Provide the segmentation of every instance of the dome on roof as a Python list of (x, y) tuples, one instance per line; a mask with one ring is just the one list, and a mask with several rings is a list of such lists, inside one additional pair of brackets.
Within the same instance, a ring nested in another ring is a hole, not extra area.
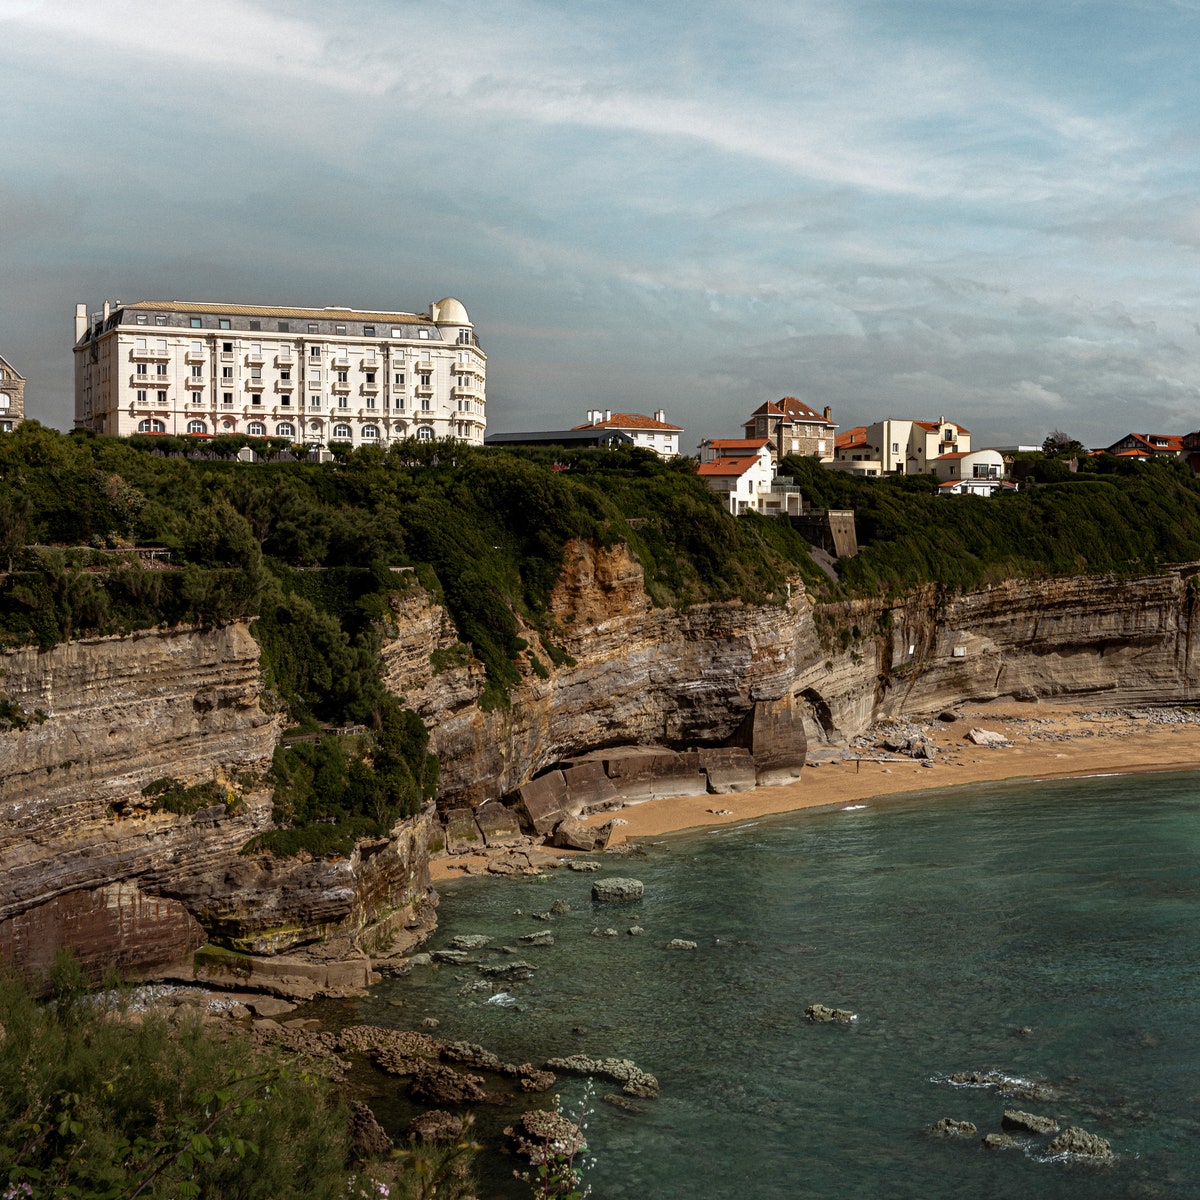
[(452, 297), (446, 297), (434, 305), (434, 321), (438, 324), (448, 324), (469, 325), (470, 321), (466, 310), (460, 301)]

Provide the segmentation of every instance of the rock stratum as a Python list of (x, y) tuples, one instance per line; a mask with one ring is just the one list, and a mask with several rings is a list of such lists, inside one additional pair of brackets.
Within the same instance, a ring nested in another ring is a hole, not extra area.
[[(442, 812), (454, 811), (470, 837), (506, 839), (583, 813), (689, 788), (719, 792), (797, 778), (809, 742), (842, 742), (881, 717), (923, 716), (961, 702), (1062, 697), (1126, 704), (1180, 704), (1196, 699), (1195, 567), (1141, 579), (1082, 578), (1007, 582), (965, 595), (920, 588), (897, 603), (870, 600), (817, 605), (795, 581), (777, 604), (712, 603), (680, 611), (650, 606), (639, 565), (624, 548), (572, 544), (548, 614), (558, 665), (536, 670), (527, 662), (508, 708), (483, 708), (483, 668), (462, 647), (447, 612), (416, 583), (397, 596), (382, 652), (386, 683), (428, 726), (442, 765)], [(58, 946), (69, 945), (94, 966), (114, 964), (129, 975), (182, 975), (302, 995), (353, 990), (371, 981), (372, 959), (410, 946), (433, 921), (428, 853), (446, 834), (432, 809), (338, 861), (241, 857), (245, 842), (270, 825), (270, 795), (264, 779), (281, 727), (264, 702), (257, 644), (244, 622), (217, 629), (181, 628), (10, 651), (0, 656), (0, 693), (25, 718), (0, 732), (0, 956), (43, 969)], [(156, 810), (141, 789), (166, 775), (186, 783), (217, 780), (228, 800), (186, 815)]]

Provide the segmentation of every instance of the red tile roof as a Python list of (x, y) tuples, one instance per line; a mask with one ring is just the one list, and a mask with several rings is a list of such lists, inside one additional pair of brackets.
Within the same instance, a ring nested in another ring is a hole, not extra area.
[(756, 457), (739, 457), (737, 458), (720, 458), (708, 463), (701, 464), (698, 468), (698, 474), (702, 476), (741, 476), (754, 467), (757, 461)]
[(624, 430), (628, 429), (682, 432), (683, 427), (663, 422), (635, 413), (614, 413), (611, 418), (593, 423), (586, 423), (573, 427), (574, 430), (595, 429), (611, 429)]
[(846, 449), (866, 444), (866, 427), (859, 426), (848, 429), (843, 433), (836, 436), (835, 445), (836, 449)]
[(929, 431), (937, 430), (945, 426), (950, 426), (955, 429), (960, 433), (969, 435), (969, 431), (954, 422), (947, 421), (937, 422), (915, 421), (912, 423)]
[(771, 444), (768, 439), (707, 439), (702, 444), (706, 447), (725, 451), (738, 450), (758, 450)]

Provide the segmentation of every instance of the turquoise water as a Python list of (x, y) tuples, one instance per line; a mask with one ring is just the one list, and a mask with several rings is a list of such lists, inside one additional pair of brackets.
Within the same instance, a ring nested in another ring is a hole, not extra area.
[[(445, 888), (435, 949), (459, 933), (486, 933), (500, 945), (549, 927), (557, 944), (520, 950), (539, 970), (532, 981), (510, 987), (516, 1006), (485, 1005), (488, 993), (460, 993), (479, 976), (470, 967), (425, 968), (374, 989), (359, 1018), (394, 1025), (437, 1016), (440, 1036), (479, 1041), (516, 1062), (575, 1052), (631, 1058), (660, 1079), (663, 1095), (634, 1116), (599, 1102), (588, 1127), (595, 1163), (588, 1174), (598, 1200), (813, 1197), (1200, 1197), (1200, 773), (995, 786), (879, 802), (858, 810), (802, 814), (662, 840), (636, 856), (604, 861), (603, 874), (636, 876), (647, 886), (644, 901), (626, 906), (592, 906), (590, 875), (564, 871), (539, 880), (463, 880)], [(1109, 1138), (1121, 1160), (1104, 1172), (1046, 1158), (1035, 1138), (1018, 1151), (988, 1152), (977, 1142), (933, 1142), (918, 1131), (944, 1115), (973, 1121), (984, 1132), (998, 1131), (1005, 1106), (1051, 1115)], [(953, 1087), (944, 1076), (976, 1069), (1046, 1082), (1058, 1093), (1054, 1100), (1007, 1101), (990, 1089)], [(852, 1008), (860, 1017), (850, 1028), (808, 1025), (802, 1011), (813, 1001)], [(546, 924), (530, 918), (560, 897), (573, 911)], [(497, 1168), (483, 1196), (520, 1195), (502, 1181), (510, 1166)], [(559, 1086), (568, 1107), (579, 1096), (582, 1082), (563, 1078)], [(694, 953), (663, 948), (677, 936), (698, 942)], [(591, 936), (596, 926), (619, 929), (615, 939)], [(647, 930), (641, 938), (623, 932), (634, 920)]]

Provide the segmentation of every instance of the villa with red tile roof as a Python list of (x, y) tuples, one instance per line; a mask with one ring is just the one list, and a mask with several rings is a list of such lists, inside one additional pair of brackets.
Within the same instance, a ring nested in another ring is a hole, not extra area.
[(939, 474), (935, 464), (943, 456), (971, 452), (970, 433), (957, 423), (940, 418), (937, 422), (912, 420), (886, 419), (866, 427), (854, 427), (836, 439), (834, 461), (828, 464), (831, 468), (865, 476), (878, 476), (898, 474)]
[(1107, 453), (1118, 455), (1133, 454), (1149, 457), (1182, 457), (1185, 452), (1184, 436), (1130, 433), (1106, 449)]
[(813, 456), (826, 463), (833, 460), (836, 425), (832, 420), (831, 408), (827, 405), (822, 413), (795, 397), (788, 396), (777, 402), (767, 402), (756, 408), (744, 424), (746, 439), (767, 438), (773, 443), (773, 457), (776, 463), (788, 455)]
[(659, 409), (650, 417), (635, 413), (614, 413), (610, 410), (589, 410), (587, 423), (572, 428), (577, 431), (592, 430), (613, 430), (624, 434), (631, 438), (635, 445), (652, 450), (662, 458), (676, 457), (679, 453), (679, 437), (684, 428), (666, 422), (664, 410)]

